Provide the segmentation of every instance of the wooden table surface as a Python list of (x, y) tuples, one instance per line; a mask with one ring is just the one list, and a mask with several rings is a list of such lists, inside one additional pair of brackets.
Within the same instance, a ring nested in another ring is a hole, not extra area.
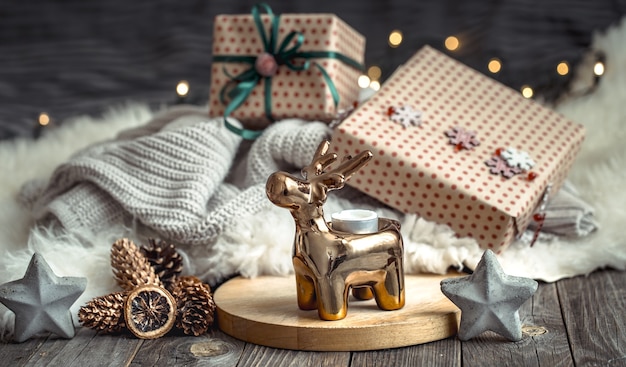
[(79, 328), (74, 338), (67, 340), (54, 337), (32, 339), (20, 344), (0, 344), (0, 365), (5, 366), (246, 366), (463, 366), (599, 366), (613, 367), (626, 366), (626, 273), (613, 270), (606, 270), (549, 284), (541, 284), (533, 298), (522, 306), (520, 314), (524, 328), (524, 338), (518, 342), (509, 342), (490, 331), (467, 342), (461, 342), (454, 337), (435, 342), (402, 348), (363, 352), (304, 352), (269, 348), (241, 342), (215, 329), (203, 337), (169, 336), (154, 340), (139, 340), (127, 335), (100, 335), (89, 329)]

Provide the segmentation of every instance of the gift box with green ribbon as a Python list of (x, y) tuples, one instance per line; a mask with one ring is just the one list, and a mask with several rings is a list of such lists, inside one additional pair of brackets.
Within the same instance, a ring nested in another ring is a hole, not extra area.
[[(210, 94), (210, 115), (224, 117), (228, 128), (248, 139), (253, 139), (262, 133), (262, 129), (275, 120), (294, 117), (329, 122), (337, 115), (338, 111), (352, 106), (358, 100), (359, 88), (357, 82), (358, 77), (363, 71), (365, 40), (363, 36), (333, 14), (291, 14), (277, 15), (264, 3), (253, 7), (251, 14), (241, 15), (217, 15), (214, 25), (213, 59)], [(228, 121), (229, 116), (238, 119), (244, 127), (236, 126)]]

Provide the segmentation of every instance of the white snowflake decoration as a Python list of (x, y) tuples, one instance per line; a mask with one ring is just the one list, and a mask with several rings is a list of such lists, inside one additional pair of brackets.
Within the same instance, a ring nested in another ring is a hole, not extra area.
[(393, 111), (390, 115), (390, 119), (395, 122), (400, 124), (404, 127), (415, 126), (420, 126), (422, 122), (422, 111), (414, 109), (411, 106), (406, 105), (399, 107), (394, 107)]
[(527, 152), (523, 151), (519, 151), (513, 148), (509, 147), (501, 153), (501, 157), (506, 161), (508, 165), (513, 167), (517, 167), (523, 170), (529, 170), (534, 167), (535, 163)]
[(450, 144), (452, 144), (458, 147), (470, 150), (474, 147), (479, 145), (480, 143), (476, 138), (477, 132), (472, 130), (467, 130), (458, 126), (456, 126), (444, 133), (450, 138), (449, 140)]

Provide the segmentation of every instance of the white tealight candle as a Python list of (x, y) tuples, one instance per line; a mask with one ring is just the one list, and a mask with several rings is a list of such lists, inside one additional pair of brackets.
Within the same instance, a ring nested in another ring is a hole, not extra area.
[(339, 231), (357, 234), (361, 234), (374, 233), (378, 231), (378, 219), (377, 214), (373, 211), (361, 209), (351, 209), (331, 214), (332, 224), (332, 228)]

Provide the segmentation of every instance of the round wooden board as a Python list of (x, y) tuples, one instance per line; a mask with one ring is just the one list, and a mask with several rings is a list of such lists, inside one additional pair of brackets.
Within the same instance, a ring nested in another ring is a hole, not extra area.
[(244, 341), (266, 346), (286, 349), (316, 351), (353, 351), (392, 348), (420, 344), (440, 340), (457, 334), (460, 310), (440, 292), (440, 281), (459, 274), (443, 275), (414, 275), (405, 277), (406, 301), (404, 308), (394, 311), (381, 311), (373, 300), (359, 301), (351, 297), (346, 318), (338, 321), (324, 321), (319, 319), (316, 311), (303, 311), (297, 307), (295, 277), (282, 277), (234, 278), (220, 286), (213, 295), (217, 308), (217, 317), (219, 328), (226, 333)]

